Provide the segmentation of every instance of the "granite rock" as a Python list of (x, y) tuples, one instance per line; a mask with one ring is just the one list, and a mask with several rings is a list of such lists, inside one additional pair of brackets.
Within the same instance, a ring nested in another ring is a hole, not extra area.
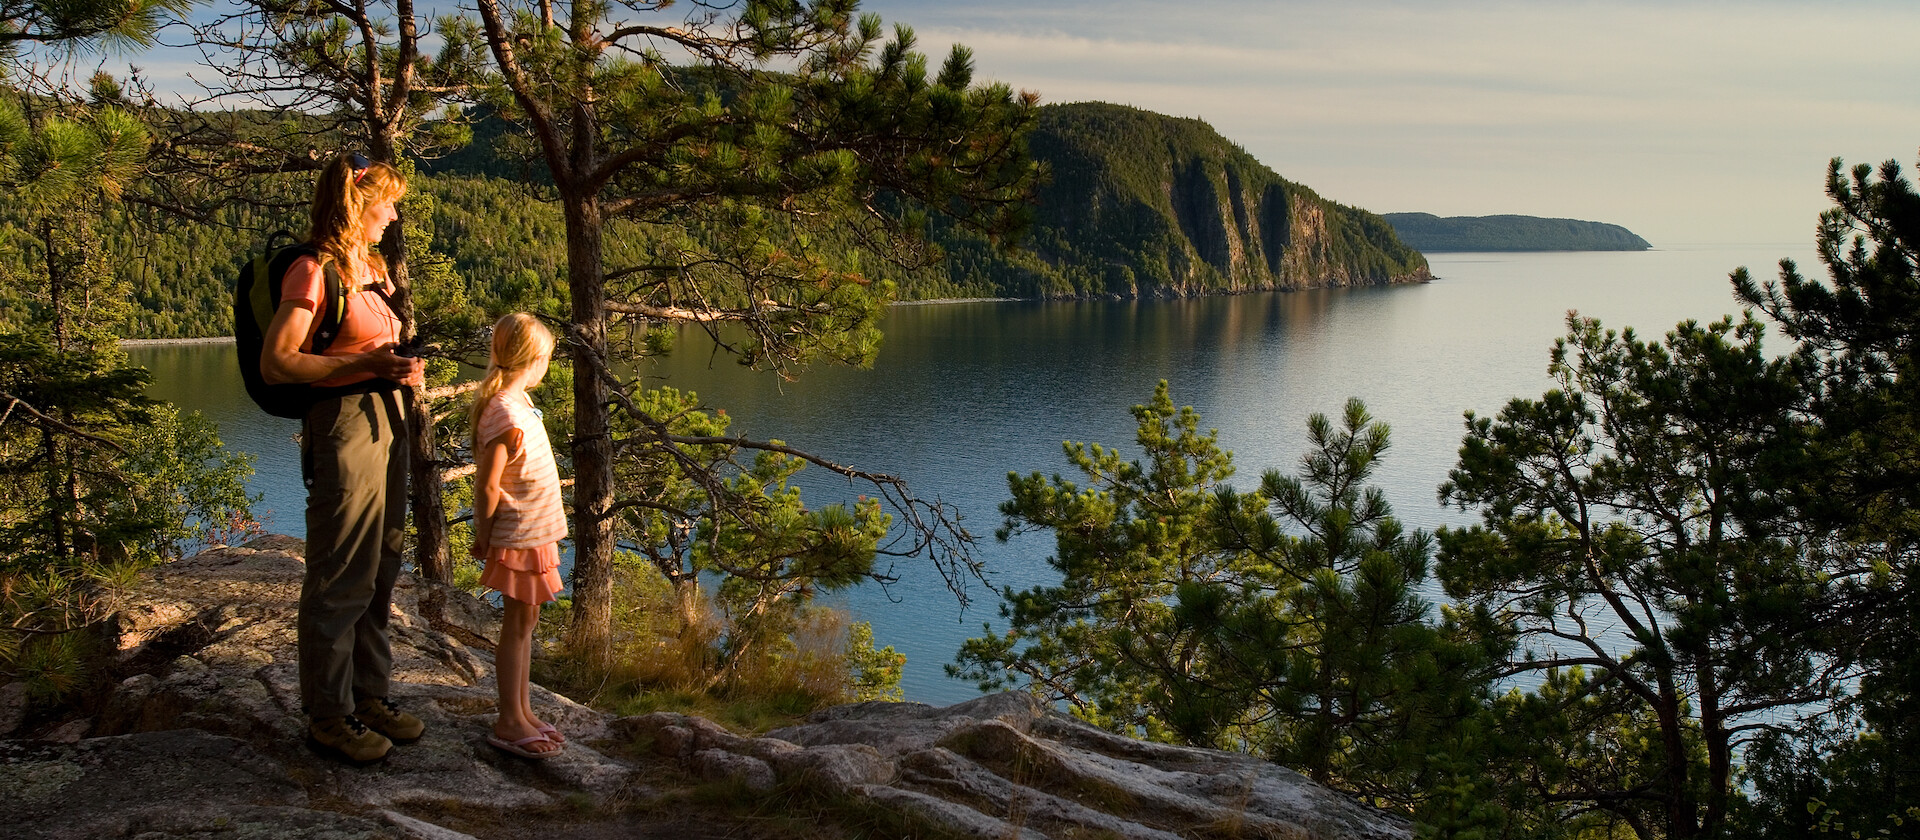
[(183, 729), (81, 740), (77, 743), (0, 741), (0, 802), (7, 803), (9, 837), (78, 840), (109, 837), (162, 838), (216, 836), (227, 838), (302, 838), (337, 840), (400, 836), (376, 823), (344, 814), (310, 808), (308, 795), (282, 765), (240, 740), (196, 730)]
[(0, 685), (0, 737), (5, 737), (17, 731), (25, 720), (28, 709), (28, 696), (26, 683), (17, 681)]
[[(498, 631), (498, 611), (470, 595), (403, 575), (396, 585), (393, 622), (394, 699), (427, 723), (426, 735), (370, 767), (348, 767), (302, 746), (306, 721), (299, 708), (293, 626), (303, 566), (299, 541), (269, 537), (155, 568), (106, 633), (126, 677), (90, 706), (95, 716), (49, 722), (25, 740), (0, 740), (0, 808), (9, 815), (9, 837), (267, 838), (464, 840), (468, 835), (432, 821), (436, 814), (507, 815), (524, 809), (647, 801), (664, 765), (677, 766), (687, 779), (732, 782), (756, 791), (791, 789), (890, 813), (904, 825), (936, 824), (942, 834), (984, 838), (1106, 837), (1167, 840), (1195, 835), (1380, 840), (1411, 838), (1408, 821), (1359, 804), (1281, 767), (1242, 755), (1140, 742), (1088, 726), (1018, 693), (997, 694), (942, 708), (912, 703), (860, 703), (823, 710), (804, 723), (750, 738), (697, 716), (660, 712), (617, 719), (535, 685), (530, 693), (537, 712), (569, 734), (566, 752), (544, 762), (514, 758), (486, 745), (496, 707), (491, 640)], [(23, 687), (0, 685), (0, 736), (26, 719)]]

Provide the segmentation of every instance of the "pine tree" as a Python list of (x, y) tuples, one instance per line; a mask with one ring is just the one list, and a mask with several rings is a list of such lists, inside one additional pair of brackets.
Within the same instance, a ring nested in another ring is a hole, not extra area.
[[(949, 674), (977, 681), (983, 691), (1010, 687), (1019, 682), (1046, 701), (1064, 703), (1083, 719), (1121, 731), (1142, 731), (1150, 737), (1213, 746), (1247, 745), (1253, 738), (1246, 732), (1264, 716), (1223, 687), (1231, 664), (1203, 658), (1205, 621), (1183, 621), (1178, 609), (1204, 611), (1205, 585), (1254, 588), (1278, 584), (1277, 571), (1261, 561), (1258, 548), (1279, 543), (1278, 525), (1263, 516), (1265, 501), (1258, 493), (1234, 494), (1223, 484), (1234, 472), (1231, 454), (1218, 448), (1214, 434), (1200, 432), (1198, 412), (1174, 407), (1167, 384), (1161, 382), (1151, 402), (1133, 408), (1143, 461), (1125, 461), (1117, 450), (1097, 444), (1065, 442), (1066, 458), (1086, 478), (1086, 487), (1056, 476), (1008, 474), (1010, 499), (1000, 506), (1006, 520), (997, 534), (1003, 541), (1031, 531), (1052, 531), (1057, 551), (1048, 561), (1061, 577), (1059, 585), (1002, 593), (1007, 632), (968, 640)], [(1239, 540), (1242, 531), (1258, 539)]]
[(1338, 428), (1322, 414), (1308, 422), (1312, 443), (1297, 477), (1269, 471), (1257, 491), (1241, 493), (1226, 484), (1233, 464), (1190, 407), (1176, 410), (1164, 381), (1149, 404), (1134, 407), (1143, 461), (1124, 461), (1114, 449), (1069, 442), (1066, 457), (1088, 479), (1085, 488), (1057, 476), (1010, 475), (1002, 538), (1037, 529), (1054, 533), (1060, 585), (1004, 592), (1007, 632), (968, 640), (949, 673), (978, 680), (983, 690), (1025, 681), (1027, 689), (1101, 726), (1176, 742), (1249, 751), (1375, 801), (1417, 813), (1439, 781), (1463, 774), (1442, 748), (1460, 722), (1478, 714), (1494, 660), (1486, 645), (1417, 594), (1432, 554), (1428, 535), (1402, 530), (1379, 490), (1365, 484), (1387, 448), (1388, 432), (1356, 401), (1348, 402)]
[[(915, 262), (929, 257), (916, 232), (925, 211), (948, 214), (984, 229), (1006, 231), (1022, 224), (1032, 171), (1018, 139), (1033, 120), (1033, 99), (999, 86), (971, 87), (971, 57), (958, 47), (933, 79), (905, 28), (881, 48), (879, 19), (856, 15), (853, 0), (750, 0), (727, 13), (697, 5), (678, 18), (654, 0), (573, 4), (557, 19), (551, 4), (509, 8), (496, 0), (481, 0), (482, 33), (500, 75), (493, 104), (525, 128), (529, 156), (544, 167), (566, 224), (570, 312), (564, 343), (575, 367), (572, 454), (576, 548), (569, 648), (587, 658), (605, 657), (610, 645), (614, 547), (619, 540), (617, 460), (647, 454), (684, 465), (704, 463), (686, 449), (711, 444), (773, 452), (766, 443), (679, 436), (618, 373), (620, 357), (641, 351), (608, 340), (614, 318), (629, 320), (642, 334), (661, 324), (695, 324), (743, 362), (791, 372), (814, 360), (869, 362), (879, 345), (875, 322), (892, 289), (810, 253), (807, 230), (845, 230), (879, 258)], [(807, 458), (874, 485), (895, 507), (920, 549), (965, 545), (945, 508), (904, 495), (904, 483)], [(695, 469), (711, 507), (751, 517), (762, 500), (731, 491), (723, 476)], [(697, 225), (726, 235), (707, 245), (679, 233)], [(621, 220), (639, 223), (639, 236), (608, 237)], [(884, 209), (908, 209), (906, 227)]]
[(1800, 413), (1810, 369), (1798, 358), (1769, 358), (1761, 349), (1765, 325), (1755, 320), (1683, 323), (1658, 343), (1603, 329), (1597, 321), (1569, 316), (1569, 333), (1554, 348), (1550, 370), (1559, 385), (1538, 399), (1514, 399), (1495, 417), (1473, 417), (1441, 499), (1481, 513), (1483, 525), (1441, 531), (1439, 574), (1449, 596), (1519, 624), (1521, 651), (1508, 666), (1512, 673), (1543, 672), (1566, 715), (1585, 715), (1605, 725), (1569, 727), (1575, 744), (1539, 743), (1541, 751), (1586, 756), (1565, 773), (1540, 775), (1534, 795), (1563, 814), (1608, 813), (1642, 837), (1715, 837), (1724, 827), (1735, 793), (1734, 752), (1753, 732), (1830, 701), (1852, 673), (1844, 659), (1826, 653), (1833, 629), (1807, 610), (1825, 600), (1829, 577), (1792, 531), (1790, 510), (1769, 479), (1805, 467), (1809, 427)]
[[(1179, 624), (1204, 630), (1209, 658), (1235, 664), (1224, 680), (1243, 706), (1270, 710), (1255, 741), (1261, 754), (1328, 784), (1418, 813), (1433, 786), (1456, 770), (1436, 762), (1457, 725), (1479, 713), (1502, 647), (1491, 616), (1435, 606), (1417, 591), (1428, 582), (1433, 540), (1425, 531), (1405, 531), (1378, 488), (1366, 484), (1388, 449), (1389, 429), (1371, 418), (1359, 400), (1350, 400), (1337, 430), (1327, 416), (1316, 414), (1308, 422), (1310, 450), (1301, 460), (1299, 478), (1271, 470), (1263, 476), (1259, 495), (1269, 506), (1256, 520), (1235, 523), (1230, 531), (1260, 558), (1265, 578), (1257, 587), (1213, 585), (1181, 591)], [(1221, 509), (1234, 510), (1230, 492), (1221, 491)]]
[(1777, 476), (1810, 545), (1825, 558), (1834, 584), (1827, 599), (1803, 607), (1826, 623), (1848, 629), (1831, 637), (1828, 653), (1853, 662), (1861, 674), (1857, 689), (1839, 708), (1841, 720), (1813, 732), (1768, 735), (1751, 752), (1748, 775), (1757, 788), (1747, 825), (1752, 832), (1784, 837), (1820, 833), (1866, 835), (1909, 830), (1920, 818), (1910, 806), (1920, 800), (1920, 653), (1920, 520), (1914, 512), (1920, 500), (1920, 226), (1920, 198), (1895, 161), (1845, 170), (1839, 158), (1829, 166), (1827, 192), (1835, 205), (1821, 215), (1817, 244), (1826, 279), (1804, 277), (1792, 261), (1782, 261), (1778, 280), (1761, 285), (1742, 268), (1732, 277), (1739, 298), (1767, 313), (1797, 343), (1796, 355), (1813, 372), (1817, 390), (1808, 411), (1814, 422), (1807, 467)]
[(171, 17), (184, 14), (191, 4), (188, 0), (0, 0), (0, 73), (21, 69), (21, 47), (60, 51), (68, 55), (119, 45), (149, 46), (157, 29)]
[(37, 696), (50, 698), (79, 687), (85, 660), (75, 631), (102, 617), (139, 566), (176, 556), (181, 547), (247, 518), (248, 501), (242, 488), (248, 459), (222, 452), (211, 425), (197, 416), (185, 417), (144, 397), (148, 373), (130, 365), (116, 343), (130, 303), (125, 282), (117, 277), (92, 230), (102, 211), (141, 170), (148, 137), (138, 120), (114, 107), (58, 107), (57, 100), (29, 99), (45, 109), (30, 115), (10, 92), (0, 95), (0, 192), (35, 232), (25, 260), (5, 260), (28, 269), (7, 271), (4, 280), (31, 311), (0, 335), (0, 619), (0, 667), (24, 679)]

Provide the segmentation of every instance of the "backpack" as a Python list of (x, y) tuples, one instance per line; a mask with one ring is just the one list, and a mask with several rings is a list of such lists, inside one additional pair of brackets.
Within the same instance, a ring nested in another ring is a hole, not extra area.
[[(277, 417), (300, 419), (320, 400), (340, 395), (389, 389), (398, 385), (377, 380), (355, 385), (323, 388), (304, 383), (267, 384), (260, 370), (265, 334), (280, 306), (283, 278), (293, 262), (303, 257), (318, 257), (318, 250), (308, 244), (292, 242), (292, 235), (280, 231), (269, 238), (268, 248), (250, 259), (240, 270), (234, 293), (234, 333), (240, 371), (248, 394), (266, 413)], [(317, 313), (309, 353), (321, 354), (339, 334), (345, 311), (347, 290), (338, 272), (331, 264), (324, 264), (325, 301)], [(284, 238), (292, 244), (273, 245)]]

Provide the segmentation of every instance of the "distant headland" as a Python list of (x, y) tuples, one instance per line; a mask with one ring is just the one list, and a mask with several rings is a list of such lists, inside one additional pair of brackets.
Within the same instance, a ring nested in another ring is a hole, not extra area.
[(1646, 240), (1619, 225), (1570, 219), (1509, 215), (1474, 217), (1439, 217), (1426, 213), (1411, 212), (1382, 214), (1403, 242), (1422, 252), (1467, 251), (1601, 251), (1647, 250), (1652, 247)]

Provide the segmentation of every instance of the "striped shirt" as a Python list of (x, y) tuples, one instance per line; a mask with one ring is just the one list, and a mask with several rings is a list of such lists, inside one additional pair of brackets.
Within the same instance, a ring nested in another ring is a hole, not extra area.
[[(533, 549), (562, 539), (568, 535), (556, 465), (545, 429), (524, 391), (515, 390), (498, 393), (483, 406), (477, 438), (482, 448), (503, 435), (509, 436), (508, 459), (502, 470), (500, 481), (501, 498), (493, 519), (491, 545), (496, 548)], [(512, 431), (521, 431), (519, 445), (513, 446)]]

